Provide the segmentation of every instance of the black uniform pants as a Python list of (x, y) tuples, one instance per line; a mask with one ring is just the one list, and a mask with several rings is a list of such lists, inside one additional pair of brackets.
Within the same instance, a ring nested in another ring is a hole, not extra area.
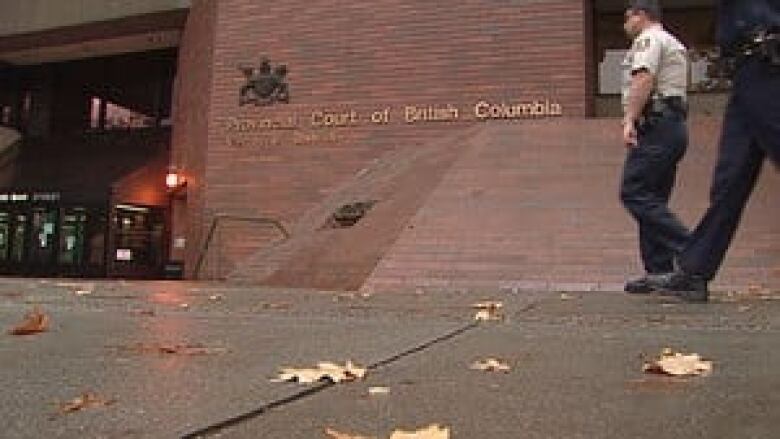
[(772, 67), (766, 62), (755, 58), (739, 68), (735, 77), (732, 92), (725, 116), (720, 140), (718, 161), (714, 171), (710, 194), (710, 206), (692, 234), (690, 242), (679, 257), (679, 265), (684, 272), (712, 279), (719, 269), (738, 226), (742, 213), (755, 185), (767, 154), (776, 165), (780, 164), (780, 67)]
[(670, 110), (657, 116), (648, 124), (639, 127), (638, 146), (629, 149), (624, 166), (620, 195), (623, 204), (638, 224), (640, 253), (645, 270), (649, 273), (663, 273), (673, 271), (673, 261), (686, 244), (689, 236), (688, 230), (668, 208), (668, 204), (675, 181), (678, 163), (684, 155), (687, 148), (688, 138), (684, 113)]

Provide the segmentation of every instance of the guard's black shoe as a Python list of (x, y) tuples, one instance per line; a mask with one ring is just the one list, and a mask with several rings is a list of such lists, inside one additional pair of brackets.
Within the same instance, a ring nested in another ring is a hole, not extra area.
[(625, 284), (624, 291), (631, 294), (648, 294), (657, 292), (661, 289), (660, 285), (663, 281), (664, 277), (672, 274), (670, 273), (665, 273), (661, 274), (648, 274), (640, 278), (634, 279), (629, 281)]
[(663, 295), (675, 296), (687, 302), (696, 303), (705, 303), (709, 301), (708, 281), (702, 277), (685, 273), (681, 271), (677, 271), (664, 277), (657, 282), (657, 287), (661, 290)]

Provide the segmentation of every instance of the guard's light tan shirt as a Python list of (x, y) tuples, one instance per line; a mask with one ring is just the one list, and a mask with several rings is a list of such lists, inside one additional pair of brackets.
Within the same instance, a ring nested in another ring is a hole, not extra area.
[(632, 74), (640, 70), (645, 69), (655, 77), (655, 86), (652, 94), (652, 98), (675, 96), (680, 96), (685, 98), (688, 84), (688, 61), (686, 47), (659, 24), (644, 29), (635, 39), (623, 62), (623, 76), (622, 101), (624, 108), (627, 104), (628, 93)]

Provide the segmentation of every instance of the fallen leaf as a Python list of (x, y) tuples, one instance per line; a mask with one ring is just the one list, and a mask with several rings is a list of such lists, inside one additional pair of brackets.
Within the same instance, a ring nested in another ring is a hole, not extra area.
[(486, 358), (488, 359), (476, 361), (469, 367), (473, 370), (477, 370), (491, 372), (501, 372), (508, 373), (511, 368), (507, 363), (497, 359), (493, 358)]
[(499, 310), (503, 308), (503, 303), (496, 301), (485, 301), (483, 302), (478, 302), (473, 304), (471, 307), (480, 310), (484, 310), (495, 311)]
[(371, 395), (386, 395), (390, 393), (390, 389), (387, 387), (373, 386), (375, 387), (369, 387), (368, 390), (368, 394)]
[(319, 362), (316, 368), (281, 368), (278, 378), (271, 380), (273, 382), (280, 382), (289, 381), (307, 384), (323, 380), (328, 380), (337, 383), (344, 381), (352, 381), (356, 379), (362, 379), (365, 375), (368, 369), (359, 367), (348, 360), (344, 366), (328, 362)]
[(330, 428), (326, 428), (325, 433), (326, 436), (332, 439), (377, 439), (372, 436), (367, 436), (359, 435), (344, 433), (334, 430)]
[(99, 397), (91, 392), (84, 392), (82, 395), (67, 402), (60, 404), (59, 413), (63, 414), (78, 411), (86, 408), (103, 407), (110, 405), (117, 401), (113, 399), (106, 400)]
[(437, 423), (426, 428), (420, 429), (422, 430), (410, 431), (396, 430), (391, 434), (390, 439), (449, 439), (450, 431), (448, 427), (441, 427)]
[(675, 352), (669, 348), (665, 348), (658, 359), (647, 362), (643, 365), (643, 371), (650, 373), (662, 374), (674, 376), (692, 376), (709, 375), (712, 370), (712, 362), (702, 359), (700, 355), (695, 353), (691, 354), (684, 354)]
[(495, 301), (488, 301), (484, 302), (479, 302), (472, 305), (472, 308), (477, 309), (478, 311), (475, 316), (475, 320), (480, 321), (499, 320), (503, 320), (503, 315), (501, 311), (503, 307), (503, 303)]
[(47, 315), (42, 312), (36, 307), (25, 316), (25, 320), (20, 323), (15, 327), (8, 331), (10, 335), (29, 335), (47, 331), (49, 323), (49, 319)]

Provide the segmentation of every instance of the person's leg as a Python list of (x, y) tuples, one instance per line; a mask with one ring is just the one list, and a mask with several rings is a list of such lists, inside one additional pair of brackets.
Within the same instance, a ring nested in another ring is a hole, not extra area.
[(636, 220), (639, 225), (640, 237), (640, 251), (645, 268), (648, 273), (658, 273), (671, 271), (673, 257), (686, 244), (689, 232), (669, 209), (667, 204), (675, 181), (677, 164), (684, 154), (687, 143), (687, 133), (681, 120), (674, 118), (661, 120), (651, 131), (640, 137), (639, 146), (629, 151), (624, 170), (621, 189), (621, 200), (626, 208)]
[(639, 146), (629, 151), (624, 169), (621, 187), (621, 201), (638, 223), (640, 256), (647, 275), (626, 282), (625, 291), (632, 293), (649, 293), (655, 291), (653, 278), (673, 271), (673, 259), (687, 240), (688, 231), (669, 210), (667, 206), (675, 181), (677, 164), (684, 154), (687, 146), (687, 130), (681, 117), (668, 117), (657, 122), (651, 129), (640, 134)]
[(776, 166), (780, 167), (780, 98), (780, 66), (773, 67), (761, 62), (757, 62), (748, 67), (747, 73), (750, 77), (749, 86), (744, 87), (741, 91), (741, 97), (745, 110), (749, 114), (748, 125), (758, 141), (758, 146), (763, 149)]
[(710, 206), (691, 236), (691, 240), (679, 257), (679, 267), (684, 273), (699, 277), (707, 282), (714, 277), (720, 266), (737, 228), (745, 205), (755, 185), (765, 154), (758, 144), (748, 125), (747, 115), (743, 109), (739, 98), (735, 96), (731, 100), (727, 109), (720, 141), (718, 161), (713, 176), (710, 197)]

